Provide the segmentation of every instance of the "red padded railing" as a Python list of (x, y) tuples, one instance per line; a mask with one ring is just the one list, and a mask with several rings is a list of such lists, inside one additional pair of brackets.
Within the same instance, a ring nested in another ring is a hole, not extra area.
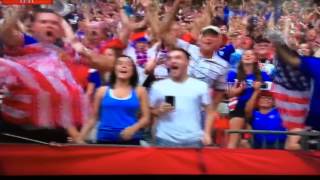
[(55, 147), (43, 145), (38, 145), (0, 144), (0, 175), (96, 175), (119, 174), (218, 174), (216, 175), (226, 174), (275, 175), (320, 175), (320, 151), (296, 151), (298, 152), (279, 150), (262, 150), (242, 149), (234, 150), (207, 148), (201, 149), (182, 149), (131, 147), (107, 146), (71, 146)]

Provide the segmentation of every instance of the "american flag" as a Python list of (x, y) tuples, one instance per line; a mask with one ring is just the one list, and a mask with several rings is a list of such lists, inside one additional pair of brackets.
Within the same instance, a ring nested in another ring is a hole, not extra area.
[(228, 104), (229, 111), (234, 111), (238, 102), (238, 98), (237, 97), (233, 97), (228, 100), (229, 101)]
[(0, 85), (4, 85), (9, 91), (5, 94), (1, 108), (4, 119), (12, 123), (22, 125), (32, 125), (36, 127), (48, 127), (46, 128), (62, 127), (67, 128), (71, 126), (79, 126), (87, 119), (89, 108), (88, 100), (79, 84), (75, 80), (70, 70), (65, 63), (60, 60), (59, 54), (55, 51), (44, 49), (44, 51), (40, 53), (33, 53), (28, 55), (7, 59), (0, 59)]
[(285, 127), (289, 129), (298, 128), (303, 128), (304, 126), (305, 120), (308, 114), (311, 94), (311, 79), (305, 75), (297, 69), (290, 66), (278, 60), (274, 62), (276, 67), (276, 74), (273, 85), (272, 89), (274, 96), (275, 100), (275, 104), (280, 113), (282, 119)]

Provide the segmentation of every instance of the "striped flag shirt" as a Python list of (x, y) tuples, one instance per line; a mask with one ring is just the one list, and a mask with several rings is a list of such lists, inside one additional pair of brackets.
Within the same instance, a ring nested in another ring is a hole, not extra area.
[(1, 111), (5, 120), (14, 124), (46, 128), (62, 127), (67, 128), (73, 126), (81, 126), (88, 116), (89, 106), (88, 98), (85, 95), (82, 88), (76, 81), (67, 65), (61, 60), (58, 52), (51, 47), (41, 47), (37, 45), (32, 45), (40, 50), (39, 52), (17, 57), (10, 57), (10, 59), (0, 59), (0, 85), (4, 86), (8, 89), (8, 93), (4, 97)]

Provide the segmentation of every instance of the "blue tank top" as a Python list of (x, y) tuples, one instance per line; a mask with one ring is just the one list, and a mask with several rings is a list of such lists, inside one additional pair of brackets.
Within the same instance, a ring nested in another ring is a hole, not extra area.
[[(99, 113), (99, 124), (97, 132), (97, 141), (116, 142), (121, 142), (122, 140), (120, 136), (121, 131), (128, 127), (134, 125), (138, 120), (138, 113), (140, 109), (140, 104), (139, 99), (135, 91), (136, 90), (132, 90), (130, 95), (126, 98), (118, 98), (113, 95), (113, 91), (110, 89), (108, 89), (105, 95), (100, 104)], [(142, 132), (138, 132), (134, 135), (133, 140), (138, 140), (142, 138)]]

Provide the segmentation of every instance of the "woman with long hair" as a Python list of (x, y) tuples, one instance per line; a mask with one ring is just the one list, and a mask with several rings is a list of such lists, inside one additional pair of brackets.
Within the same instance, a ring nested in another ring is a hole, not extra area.
[(146, 126), (149, 122), (149, 105), (147, 92), (144, 87), (137, 86), (138, 82), (138, 75), (136, 67), (133, 61), (130, 57), (122, 55), (116, 61), (114, 70), (111, 72), (110, 79), (110, 87), (103, 86), (98, 89), (95, 95), (92, 114), (87, 124), (83, 128), (77, 141), (79, 143), (83, 143), (85, 138), (98, 121), (99, 121), (99, 125), (97, 129), (97, 142), (103, 144), (116, 144), (135, 145), (139, 145), (139, 142), (142, 138), (142, 133), (140, 130)]
[[(234, 109), (231, 109), (230, 116), (231, 116), (230, 125), (230, 129), (235, 130), (239, 130), (245, 127), (246, 123), (245, 118), (245, 108), (246, 104), (252, 95), (254, 91), (253, 87), (253, 83), (256, 81), (264, 82), (267, 81), (271, 81), (271, 78), (264, 72), (260, 71), (256, 56), (253, 50), (246, 50), (243, 55), (240, 64), (239, 64), (237, 73), (231, 70), (228, 75), (228, 83), (232, 85), (228, 91), (228, 95), (233, 99), (235, 104)], [(228, 144), (228, 148), (237, 148), (240, 138), (240, 134), (230, 134)]]
[[(94, 94), (99, 87), (103, 85), (108, 85), (110, 80), (110, 76), (111, 72), (109, 71), (104, 70), (100, 69), (101, 70), (94, 69), (90, 69), (90, 71), (88, 79), (88, 84), (86, 88), (86, 94), (91, 98), (89, 99), (93, 99), (94, 95)], [(117, 48), (105, 48), (101, 53), (107, 57), (108, 57), (109, 60), (115, 62), (117, 58), (118, 57), (122, 54), (121, 49)]]

